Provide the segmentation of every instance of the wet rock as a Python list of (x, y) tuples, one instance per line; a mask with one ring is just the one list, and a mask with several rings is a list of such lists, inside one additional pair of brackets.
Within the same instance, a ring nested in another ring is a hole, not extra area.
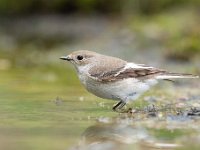
[(187, 105), (186, 104), (181, 102), (174, 105), (176, 106), (174, 107), (179, 108), (183, 108)]
[(50, 101), (52, 102), (58, 106), (58, 105), (62, 105), (63, 101), (60, 97), (57, 97), (53, 100)]
[(192, 107), (199, 108), (200, 110), (200, 103), (192, 103)]
[(144, 108), (144, 112), (147, 113), (147, 117), (156, 117), (157, 115), (157, 109), (155, 105), (150, 105)]
[(187, 113), (186, 111), (187, 116), (200, 116), (200, 108), (191, 108)]

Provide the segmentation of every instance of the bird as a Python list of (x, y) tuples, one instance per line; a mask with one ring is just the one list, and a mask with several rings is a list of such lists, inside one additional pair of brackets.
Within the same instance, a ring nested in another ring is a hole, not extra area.
[(60, 59), (68, 61), (73, 64), (77, 72), (79, 78), (84, 87), (91, 93), (101, 98), (105, 99), (109, 99), (119, 101), (112, 107), (113, 111), (120, 112), (125, 105), (130, 102), (134, 101), (140, 97), (144, 92), (148, 91), (151, 87), (155, 85), (161, 80), (169, 80), (177, 78), (197, 78), (200, 76), (190, 74), (182, 73), (176, 73), (157, 68), (143, 64), (138, 64), (133, 62), (129, 62), (115, 57), (104, 55), (98, 53), (93, 51), (83, 50), (77, 50), (68, 55), (60, 57)]

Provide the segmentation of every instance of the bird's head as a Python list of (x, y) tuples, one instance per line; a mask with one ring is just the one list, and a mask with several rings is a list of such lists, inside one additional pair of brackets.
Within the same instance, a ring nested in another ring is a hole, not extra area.
[(91, 64), (93, 64), (96, 59), (100, 54), (93, 52), (85, 50), (80, 50), (78, 51), (72, 52), (72, 53), (66, 56), (64, 56), (60, 57), (60, 59), (69, 61), (70, 62), (76, 67), (85, 66)]

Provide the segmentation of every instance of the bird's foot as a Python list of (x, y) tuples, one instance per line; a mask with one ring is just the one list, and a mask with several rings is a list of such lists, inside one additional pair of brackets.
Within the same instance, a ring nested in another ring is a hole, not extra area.
[(132, 108), (127, 108), (129, 109), (121, 109), (115, 110), (116, 112), (121, 113), (133, 114), (137, 112), (137, 110)]

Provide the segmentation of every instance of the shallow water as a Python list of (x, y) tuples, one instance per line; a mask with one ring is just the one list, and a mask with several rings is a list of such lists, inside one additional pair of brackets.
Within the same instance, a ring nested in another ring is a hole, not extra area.
[[(200, 123), (198, 106), (200, 106), (199, 97), (199, 91), (191, 86), (190, 92), (184, 93), (189, 90), (188, 87), (175, 85), (176, 91), (183, 92), (184, 97), (169, 90), (171, 86), (166, 83), (161, 84), (162, 88), (158, 87), (146, 94), (134, 103), (127, 106), (133, 108), (133, 112), (126, 114), (120, 114), (113, 112), (111, 108), (115, 102), (107, 100), (103, 100), (92, 95), (83, 89), (76, 76), (71, 77), (70, 81), (65, 78), (59, 78), (59, 71), (54, 75), (57, 80), (53, 81), (44, 79), (41, 75), (51, 74), (42, 68), (38, 74), (38, 71), (32, 70), (14, 69), (1, 71), (0, 78), (1, 82), (0, 91), (0, 144), (1, 149), (5, 149), (9, 150), (16, 149), (46, 149), (50, 150), (56, 149), (60, 150), (67, 149), (76, 150), (83, 149), (88, 150), (105, 149), (109, 150), (120, 149), (155, 149), (159, 148), (172, 149), (187, 149), (188, 146), (199, 150), (200, 146), (198, 142), (200, 133), (199, 123)], [(196, 110), (190, 109), (196, 107)], [(163, 90), (164, 87), (168, 89)]]

